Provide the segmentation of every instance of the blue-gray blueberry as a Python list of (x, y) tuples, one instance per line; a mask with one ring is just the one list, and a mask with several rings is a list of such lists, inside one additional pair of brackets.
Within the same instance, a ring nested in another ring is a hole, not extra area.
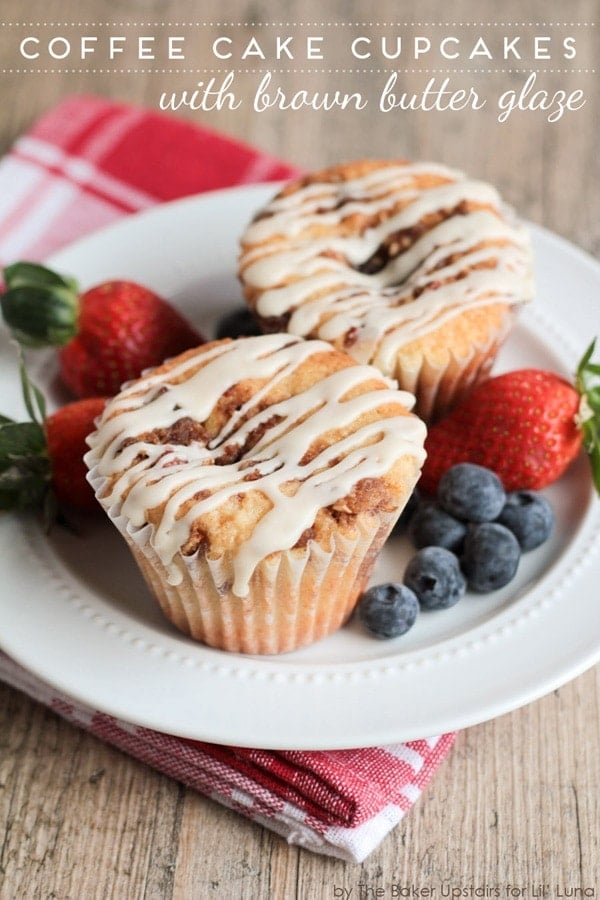
[(449, 514), (461, 520), (478, 523), (492, 521), (498, 517), (506, 501), (506, 495), (502, 483), (496, 474), (488, 468), (470, 463), (459, 463), (448, 469), (440, 479), (437, 496), (439, 504)]
[(438, 546), (454, 551), (459, 550), (466, 534), (467, 528), (466, 524), (452, 516), (433, 503), (422, 503), (414, 513), (411, 519), (409, 527), (410, 537), (417, 548), (422, 548), (428, 546)]
[(520, 548), (516, 537), (502, 524), (485, 522), (469, 527), (465, 540), (461, 563), (461, 567), (467, 579), (469, 587), (476, 592), (487, 593), (498, 589), (509, 583), (515, 577), (520, 557)]
[(497, 521), (509, 529), (516, 537), (523, 552), (529, 551), (538, 547), (548, 539), (552, 531), (554, 523), (554, 512), (548, 500), (542, 495), (533, 491), (523, 490), (510, 493)]
[(466, 581), (460, 569), (457, 557), (450, 551), (444, 548), (428, 546), (418, 551), (408, 564), (404, 576), (404, 582), (416, 595), (421, 606), (426, 609), (446, 609), (456, 604), (464, 595), (466, 591)]
[(413, 592), (403, 585), (395, 583), (384, 583), (370, 588), (362, 595), (357, 606), (357, 615), (363, 626), (373, 635), (378, 638), (387, 639), (403, 635), (414, 625), (419, 611), (419, 606), (417, 598)]

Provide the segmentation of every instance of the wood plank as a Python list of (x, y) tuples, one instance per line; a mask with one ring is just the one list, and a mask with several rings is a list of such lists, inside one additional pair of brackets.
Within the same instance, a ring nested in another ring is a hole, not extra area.
[(63, 721), (59, 717), (15, 691), (0, 684), (0, 895), (8, 897), (136, 897), (141, 884), (158, 895), (170, 896), (183, 799), (183, 788)]

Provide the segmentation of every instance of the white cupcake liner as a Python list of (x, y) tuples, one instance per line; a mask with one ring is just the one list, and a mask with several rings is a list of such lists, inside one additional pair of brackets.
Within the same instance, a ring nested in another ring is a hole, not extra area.
[(400, 353), (397, 359), (395, 376), (400, 388), (417, 396), (417, 405), (414, 412), (428, 422), (434, 421), (451, 410), (468, 392), (474, 386), (488, 374), (499, 350), (513, 325), (513, 315), (509, 312), (503, 319), (503, 327), (492, 332), (487, 341), (472, 346), (468, 355), (460, 358), (448, 347), (448, 360), (442, 365), (434, 365), (424, 356), (419, 359), (414, 366), (408, 365)]
[(177, 586), (168, 583), (167, 570), (151, 545), (149, 527), (132, 533), (123, 517), (108, 514), (126, 539), (142, 573), (166, 617), (179, 629), (193, 638), (211, 646), (234, 652), (253, 654), (273, 654), (287, 652), (320, 639), (336, 631), (349, 617), (369, 578), (379, 552), (397, 518), (397, 514), (359, 514), (355, 519), (352, 536), (332, 529), (329, 549), (325, 549), (313, 539), (306, 546), (270, 554), (257, 565), (251, 577), (247, 597), (238, 597), (232, 593), (233, 573), (232, 559), (228, 554), (212, 560), (202, 551), (191, 557), (177, 555), (173, 562), (183, 573), (183, 580)]

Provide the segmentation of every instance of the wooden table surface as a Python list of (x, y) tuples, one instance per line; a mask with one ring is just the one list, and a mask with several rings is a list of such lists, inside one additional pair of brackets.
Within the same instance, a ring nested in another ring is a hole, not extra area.
[[(598, 896), (600, 885), (600, 681), (598, 667), (525, 708), (459, 733), (455, 748), (417, 805), (363, 865), (350, 865), (303, 851), (77, 730), (17, 692), (0, 685), (0, 898), (330, 898), (352, 889), (351, 897), (391, 896), (393, 885), (435, 888), (434, 898), (448, 885), (472, 897), (471, 888), (498, 889), (504, 898), (515, 885), (525, 900), (544, 895), (537, 886), (550, 885), (547, 896)], [(502, 25), (497, 23), (497, 3), (462, 0), (444, 8), (427, 0), (377, 3), (378, 23), (370, 23), (376, 4), (308, 1), (277, 3), (277, 21), (316, 23), (338, 53), (323, 72), (301, 73), (307, 62), (277, 76), (288, 91), (309, 83), (313, 89), (360, 83), (366, 95), (375, 90), (376, 71), (333, 73), (331, 67), (359, 68), (340, 48), (347, 34), (450, 34), (468, 41), (477, 33), (523, 35), (523, 44), (537, 34), (575, 34), (579, 53), (575, 61), (554, 58), (538, 78), (549, 91), (585, 89), (586, 106), (549, 124), (542, 113), (517, 112), (502, 125), (492, 105), (481, 111), (381, 113), (378, 109), (255, 113), (247, 106), (234, 111), (187, 112), (192, 119), (243, 138), (308, 168), (342, 159), (380, 154), (439, 159), (494, 182), (520, 212), (598, 255), (600, 249), (598, 121), (600, 117), (597, 77), (588, 71), (598, 59), (598, 3), (586, 0), (566, 3), (506, 1), (502, 6)], [(76, 72), (66, 73), (3, 73), (0, 113), (0, 150), (4, 150), (34, 118), (69, 93), (87, 91), (155, 106), (168, 78), (163, 72)], [(46, 33), (36, 22), (194, 22), (199, 14), (191, 0), (31, 1), (25, 6), (35, 34)], [(452, 72), (458, 83), (468, 81), (490, 97), (523, 83), (522, 73), (507, 70), (516, 63), (483, 59), (477, 73)], [(211, 2), (201, 4), (206, 22), (271, 22), (275, 4)], [(424, 85), (424, 75), (408, 57), (402, 64), (403, 87)], [(21, 0), (4, 0), (3, 21), (21, 21), (25, 13)], [(0, 31), (4, 66), (14, 52), (12, 31)], [(168, 75), (169, 89), (189, 87), (195, 76), (184, 73)], [(240, 92), (249, 91), (254, 72), (239, 75)], [(379, 58), (359, 65), (379, 69), (395, 65)], [(477, 68), (477, 63), (461, 60), (443, 66)], [(247, 25), (235, 33), (251, 36), (260, 26)], [(287, 33), (307, 34), (298, 24), (282, 29)], [(322, 23), (353, 22), (353, 26), (319, 27)], [(212, 24), (202, 34), (218, 34), (220, 25)]]

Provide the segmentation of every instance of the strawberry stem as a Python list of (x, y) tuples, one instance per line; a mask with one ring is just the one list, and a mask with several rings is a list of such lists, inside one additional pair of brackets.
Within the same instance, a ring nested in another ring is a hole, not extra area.
[(577, 422), (583, 433), (583, 444), (590, 461), (592, 477), (596, 491), (600, 496), (600, 365), (592, 362), (596, 344), (595, 337), (581, 359), (576, 372), (576, 387), (581, 399), (577, 418)]
[(32, 347), (61, 346), (69, 342), (76, 333), (79, 304), (78, 285), (72, 278), (63, 276), (35, 263), (19, 262), (4, 268), (4, 278), (7, 289), (0, 299), (3, 316), (15, 339), (21, 344)]
[(19, 370), (23, 397), (27, 412), (33, 422), (43, 426), (46, 415), (46, 405), (44, 396), (38, 387), (30, 381), (26, 371), (23, 352), (20, 345), (18, 349), (19, 355)]

